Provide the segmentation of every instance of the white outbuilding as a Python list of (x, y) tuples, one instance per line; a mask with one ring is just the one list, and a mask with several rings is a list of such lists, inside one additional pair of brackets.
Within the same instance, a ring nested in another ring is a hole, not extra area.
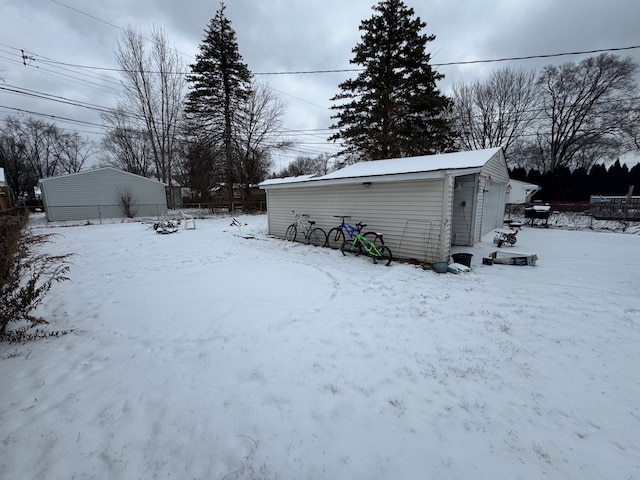
[(506, 203), (512, 205), (519, 205), (531, 203), (534, 194), (541, 190), (540, 186), (526, 182), (510, 179), (507, 188), (507, 192)]
[(90, 220), (108, 218), (159, 216), (167, 214), (167, 206), (166, 187), (164, 183), (109, 167), (105, 167), (66, 175), (41, 179), (39, 183), (44, 208), (48, 221), (79, 220)]
[(283, 238), (287, 227), (293, 221), (293, 212), (307, 215), (326, 231), (338, 225), (339, 221), (335, 216), (350, 216), (350, 223), (364, 222), (367, 229), (380, 232), (396, 258), (414, 258), (422, 262), (435, 262), (449, 259), (452, 246), (474, 246), (482, 236), (503, 224), (507, 186), (509, 179), (507, 166), (502, 148), (498, 148), (435, 155), (360, 162), (322, 176), (273, 179), (261, 183), (260, 187), (266, 190), (269, 234)]

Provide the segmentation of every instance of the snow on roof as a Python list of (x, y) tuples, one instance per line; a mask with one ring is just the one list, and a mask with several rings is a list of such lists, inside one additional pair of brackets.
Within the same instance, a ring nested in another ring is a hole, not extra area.
[(94, 174), (98, 172), (109, 171), (114, 171), (122, 174), (140, 178), (153, 182), (162, 184), (166, 186), (167, 184), (163, 182), (157, 180), (153, 178), (146, 177), (132, 173), (116, 168), (109, 166), (103, 167), (98, 167), (80, 171), (72, 173), (64, 174), (56, 176), (43, 178), (39, 179), (39, 183), (47, 183), (51, 181), (55, 182), (59, 179), (63, 178), (67, 178), (77, 176), (83, 176), (87, 174)]
[(509, 185), (514, 186), (525, 189), (539, 189), (540, 187), (539, 185), (531, 183), (513, 179), (509, 179)]
[(432, 155), (359, 162), (322, 176), (302, 176), (268, 180), (260, 184), (260, 186), (278, 185), (286, 183), (306, 182), (311, 180), (316, 181), (366, 177), (405, 174), (429, 172), (483, 167), (502, 147), (496, 148)]
[(500, 148), (468, 151), (444, 154), (390, 159), (357, 163), (323, 176), (322, 179), (374, 176), (407, 173), (413, 173), (444, 170), (482, 167)]
[(275, 184), (292, 183), (305, 181), (318, 176), (317, 174), (312, 174), (310, 175), (303, 175), (290, 177), (270, 179), (264, 181), (259, 184), (260, 186), (267, 185)]

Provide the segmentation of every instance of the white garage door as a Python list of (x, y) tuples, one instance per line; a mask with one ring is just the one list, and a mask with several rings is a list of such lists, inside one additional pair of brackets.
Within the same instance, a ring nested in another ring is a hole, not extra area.
[(504, 207), (504, 185), (496, 183), (488, 182), (485, 187), (481, 234), (483, 235), (503, 225)]

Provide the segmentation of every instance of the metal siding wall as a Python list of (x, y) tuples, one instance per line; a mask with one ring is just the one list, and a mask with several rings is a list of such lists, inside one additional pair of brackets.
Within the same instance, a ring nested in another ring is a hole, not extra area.
[(155, 181), (116, 170), (110, 169), (100, 169), (47, 179), (43, 183), (44, 187), (43, 196), (46, 196), (47, 212), (48, 221), (79, 220), (105, 218), (120, 218), (124, 216), (121, 210), (118, 195), (118, 188), (129, 188), (132, 192), (137, 208), (136, 216), (156, 216), (166, 214), (166, 197), (164, 185)]
[(448, 259), (448, 251), (441, 251), (442, 237), (441, 233), (443, 204), (445, 198), (451, 206), (450, 195), (443, 193), (443, 180), (374, 183), (369, 188), (359, 184), (324, 186), (309, 186), (267, 190), (269, 234), (282, 238), (288, 225), (292, 223), (293, 215), (291, 210), (310, 215), (310, 219), (316, 221), (316, 225), (328, 231), (340, 222), (333, 215), (343, 215), (350, 216), (348, 223), (354, 224), (360, 221), (368, 225), (365, 230), (383, 233), (385, 242), (391, 249), (394, 255), (399, 258), (416, 258), (422, 261), (435, 261), (445, 254)]

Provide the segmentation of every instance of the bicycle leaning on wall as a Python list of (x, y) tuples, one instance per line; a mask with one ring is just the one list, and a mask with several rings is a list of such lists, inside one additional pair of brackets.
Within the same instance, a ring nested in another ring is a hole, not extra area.
[[(336, 215), (333, 217), (342, 219), (340, 225), (329, 230), (327, 237), (327, 246), (334, 249), (340, 248), (343, 243), (347, 238), (347, 234), (349, 239), (353, 239), (357, 231), (358, 233), (358, 228), (351, 225), (344, 221), (351, 216), (338, 216)], [(371, 231), (363, 234), (362, 235), (374, 243), (384, 245), (383, 236)]]
[[(288, 227), (285, 233), (285, 240), (295, 242), (299, 230), (306, 242), (306, 243), (316, 246), (324, 246), (327, 241), (327, 236), (325, 231), (321, 228), (315, 227), (315, 221), (308, 220), (309, 215), (305, 214), (297, 214), (293, 210), (294, 217), (294, 222), (290, 225)], [(306, 219), (306, 224), (302, 219)]]
[[(340, 248), (343, 255), (352, 254), (357, 256), (364, 253), (372, 258), (374, 263), (380, 262), (386, 266), (390, 265), (392, 261), (392, 254), (390, 248), (384, 245), (374, 243), (362, 234), (360, 232), (366, 225), (358, 222), (356, 232), (353, 238), (345, 240), (342, 244)], [(378, 235), (382, 241), (382, 235), (378, 234)]]

